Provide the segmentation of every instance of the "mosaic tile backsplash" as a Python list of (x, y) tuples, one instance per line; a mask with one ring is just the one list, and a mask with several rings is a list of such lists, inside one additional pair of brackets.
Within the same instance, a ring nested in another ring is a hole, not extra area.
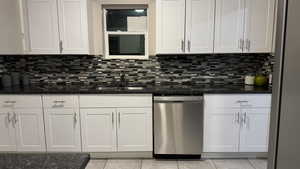
[(101, 56), (68, 56), (64, 55), (54, 56), (0, 56), (0, 75), (13, 72), (19, 72), (30, 76), (31, 83), (54, 84), (71, 84), (75, 83), (90, 84), (108, 84), (120, 81), (120, 77), (123, 73), (130, 85), (164, 84), (165, 83), (188, 84), (239, 84), (243, 83), (244, 76), (248, 74), (268, 74), (272, 71), (273, 57), (266, 54), (224, 54), (222, 55), (192, 55), (150, 56), (150, 60), (106, 60)]

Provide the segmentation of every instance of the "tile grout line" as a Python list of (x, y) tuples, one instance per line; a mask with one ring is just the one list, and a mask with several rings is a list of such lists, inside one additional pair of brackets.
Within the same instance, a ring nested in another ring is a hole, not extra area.
[(257, 168), (256, 168), (252, 162), (250, 161), (252, 160), (247, 159), (250, 164), (253, 168), (254, 169), (259, 169)]
[(143, 159), (140, 159), (140, 167), (138, 168), (142, 169), (143, 161)]
[(108, 159), (106, 159), (105, 163), (102, 169), (105, 169), (108, 162)]
[(218, 169), (218, 168), (214, 161), (210, 159), (211, 162), (213, 167), (216, 169)]

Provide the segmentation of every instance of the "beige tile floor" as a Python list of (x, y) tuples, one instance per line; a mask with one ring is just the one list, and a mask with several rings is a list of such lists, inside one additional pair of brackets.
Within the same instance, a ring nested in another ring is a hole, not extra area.
[(228, 159), (220, 160), (222, 159), (202, 160), (165, 160), (143, 159), (111, 159), (105, 160), (91, 159), (86, 168), (87, 169), (267, 169), (267, 161), (262, 159)]

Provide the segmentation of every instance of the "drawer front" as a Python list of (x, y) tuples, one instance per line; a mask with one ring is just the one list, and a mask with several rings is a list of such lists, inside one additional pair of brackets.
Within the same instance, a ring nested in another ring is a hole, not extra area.
[(204, 96), (205, 102), (205, 106), (209, 107), (210, 108), (242, 108), (261, 107), (270, 107), (271, 105), (271, 94), (219, 94), (208, 94)]
[(0, 103), (2, 108), (10, 108), (8, 107), (15, 108), (42, 108), (42, 100), (40, 95), (7, 95), (3, 95), (1, 96), (0, 97)]
[(240, 105), (243, 107), (257, 108), (264, 107), (271, 107), (271, 94), (250, 94), (248, 95), (247, 96), (247, 102), (246, 102)]
[(81, 95), (80, 98), (80, 107), (152, 107), (152, 96), (151, 94), (149, 95)]
[(63, 95), (46, 95), (42, 97), (44, 98), (43, 99), (44, 107), (47, 108), (69, 108), (78, 107), (78, 97), (73, 95), (67, 95), (69, 96)]

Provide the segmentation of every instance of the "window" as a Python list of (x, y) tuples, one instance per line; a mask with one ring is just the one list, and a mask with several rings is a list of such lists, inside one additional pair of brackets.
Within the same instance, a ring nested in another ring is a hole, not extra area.
[(129, 9), (112, 9), (104, 8), (104, 28), (105, 54), (105, 58), (110, 59), (148, 59), (148, 26), (147, 22), (148, 18), (147, 13), (147, 8)]

